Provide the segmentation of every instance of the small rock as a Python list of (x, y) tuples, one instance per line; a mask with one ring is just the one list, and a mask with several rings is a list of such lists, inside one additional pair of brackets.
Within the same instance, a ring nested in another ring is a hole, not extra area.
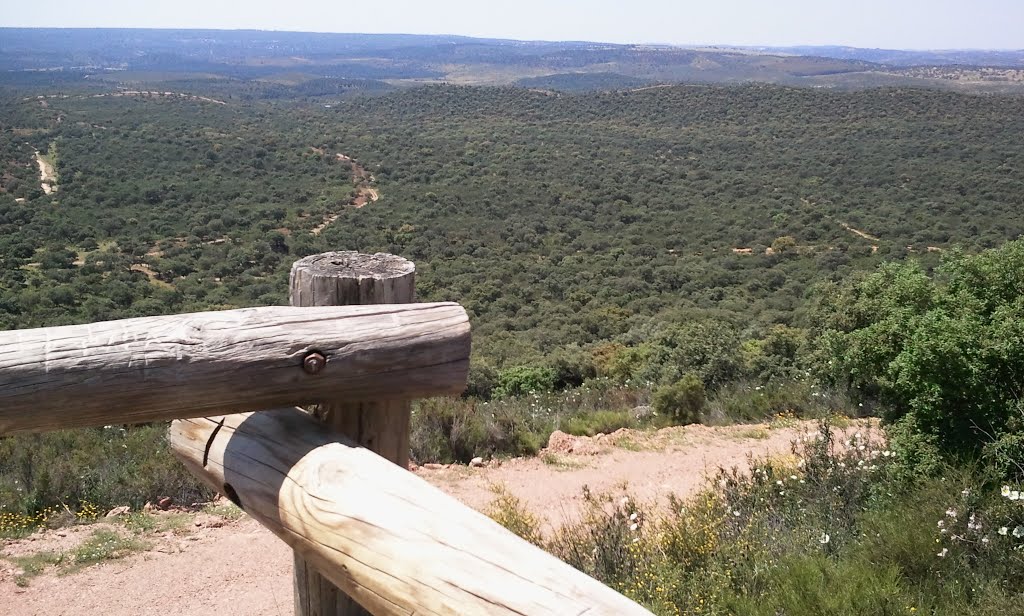
[(419, 466), (415, 463), (410, 461), (408, 464), (408, 470), (414, 472), (419, 469)]
[(130, 511), (130, 506), (119, 506), (109, 511), (105, 516), (105, 518), (112, 518), (128, 514)]
[(197, 521), (193, 522), (196, 527), (202, 527), (203, 523), (202, 522), (197, 520)]
[(484, 459), (481, 457), (474, 457), (470, 462), (470, 466), (473, 467), (483, 467), (484, 465)]
[(154, 507), (153, 503), (147, 501), (144, 506), (143, 508), (143, 512), (149, 513), (153, 511)]
[(170, 497), (162, 497), (158, 499), (157, 504), (158, 507), (163, 510), (167, 510), (173, 503), (173, 499)]

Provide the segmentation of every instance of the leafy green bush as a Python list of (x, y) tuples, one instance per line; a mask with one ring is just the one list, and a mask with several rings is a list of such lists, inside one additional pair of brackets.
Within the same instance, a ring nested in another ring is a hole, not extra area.
[(891, 478), (896, 484), (906, 486), (913, 485), (928, 477), (936, 476), (944, 466), (942, 453), (938, 445), (938, 437), (922, 430), (911, 413), (888, 426), (889, 445), (897, 462), (888, 468)]
[(884, 402), (885, 419), (894, 422), (912, 414), (915, 427), (936, 439), (935, 443), (945, 454), (978, 453), (986, 444), (1018, 430), (1010, 423), (1018, 414), (1020, 393), (1024, 388), (1024, 239), (975, 255), (953, 252), (932, 277), (916, 262), (886, 264), (870, 275), (855, 277), (822, 294), (823, 301), (816, 313), (821, 351), (816, 364), (829, 379)]
[(519, 366), (499, 371), (498, 376), (498, 382), (493, 392), (495, 398), (503, 398), (523, 395), (536, 392), (546, 392), (554, 389), (556, 374), (552, 368), (535, 366)]
[(731, 381), (740, 374), (740, 339), (738, 331), (730, 322), (705, 317), (657, 326), (653, 332), (636, 332), (632, 335), (644, 335), (644, 341), (636, 346), (621, 349), (609, 363), (609, 368), (618, 378), (654, 384), (669, 384), (677, 382), (686, 374), (696, 374), (709, 389), (714, 389)]
[(664, 414), (680, 424), (698, 423), (706, 403), (706, 396), (703, 382), (696, 374), (688, 373), (673, 384), (661, 387), (655, 391), (652, 401), (652, 406), (656, 413)]

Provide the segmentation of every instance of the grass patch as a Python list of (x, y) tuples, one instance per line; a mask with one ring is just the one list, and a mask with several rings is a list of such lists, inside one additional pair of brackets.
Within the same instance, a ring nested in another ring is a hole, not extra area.
[(235, 504), (225, 500), (223, 503), (211, 504), (204, 507), (203, 511), (208, 514), (220, 517), (226, 520), (233, 521), (241, 519), (245, 513)]
[(119, 559), (149, 548), (149, 543), (134, 537), (126, 537), (112, 529), (97, 529), (92, 535), (76, 548), (68, 553), (67, 564), (62, 568), (61, 573), (66, 574), (73, 573), (87, 567), (111, 560)]
[(122, 523), (126, 529), (137, 535), (170, 532), (177, 534), (187, 534), (190, 530), (196, 515), (189, 513), (169, 513), (157, 515), (144, 512), (133, 512), (124, 516)]
[(8, 557), (9, 561), (22, 571), (15, 578), (15, 584), (20, 587), (24, 587), (28, 585), (30, 579), (42, 573), (48, 568), (61, 565), (65, 559), (64, 554), (50, 551), (46, 551), (24, 556)]
[(623, 428), (634, 428), (638, 426), (638, 422), (630, 411), (599, 410), (592, 413), (578, 415), (567, 420), (562, 426), (562, 430), (569, 434), (577, 436), (587, 436), (591, 437), (597, 434), (609, 434)]
[(543, 463), (559, 470), (570, 470), (582, 468), (586, 466), (584, 462), (568, 456), (564, 456), (550, 452), (545, 452), (540, 455)]
[(760, 427), (754, 427), (737, 431), (731, 436), (736, 439), (753, 439), (758, 440), (767, 439), (770, 435), (768, 429)]
[(637, 452), (645, 450), (647, 447), (639, 441), (631, 437), (626, 436), (615, 440), (614, 446), (624, 450)]
[(119, 559), (149, 548), (151, 544), (134, 536), (126, 536), (112, 528), (98, 528), (88, 538), (75, 548), (66, 552), (44, 551), (22, 556), (3, 557), (21, 570), (15, 578), (16, 585), (23, 587), (28, 585), (30, 579), (54, 568), (59, 575), (68, 575), (97, 564), (112, 560)]

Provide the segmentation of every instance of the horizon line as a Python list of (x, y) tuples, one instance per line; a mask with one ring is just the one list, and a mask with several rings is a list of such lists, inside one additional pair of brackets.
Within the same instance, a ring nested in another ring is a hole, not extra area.
[(647, 41), (622, 43), (577, 39), (525, 39), (445, 33), (375, 32), (350, 32), (248, 28), (120, 26), (38, 26), (0, 25), (0, 30), (125, 30), (152, 31), (241, 32), (332, 35), (347, 36), (379, 36), (442, 37), (522, 43), (549, 43), (627, 46), (648, 46), (669, 47), (685, 49), (718, 48), (755, 50), (805, 48), (814, 49), (843, 48), (859, 50), (906, 52), (1024, 52), (1024, 47), (991, 48), (981, 47), (932, 47), (928, 48), (900, 47), (878, 47), (862, 46), (840, 43), (818, 44), (797, 43), (787, 44), (684, 43), (671, 43)]

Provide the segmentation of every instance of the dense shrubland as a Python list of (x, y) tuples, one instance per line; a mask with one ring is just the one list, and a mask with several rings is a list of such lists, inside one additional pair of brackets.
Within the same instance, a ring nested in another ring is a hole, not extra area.
[[(535, 453), (554, 429), (583, 434), (696, 421), (713, 424), (788, 416), (880, 415), (889, 443), (835, 448), (829, 434), (800, 446), (800, 469), (765, 460), (750, 476), (723, 472), (705, 493), (659, 517), (639, 505), (596, 502), (592, 515), (545, 544), (580, 567), (664, 613), (821, 614), (854, 605), (873, 613), (1003, 613), (1019, 596), (1021, 501), (1012, 498), (1024, 480), (1024, 329), (1024, 242), (1022, 234), (1024, 99), (893, 90), (840, 93), (745, 85), (737, 88), (685, 87), (561, 97), (514, 89), (437, 87), (345, 101), (329, 109), (299, 101), (215, 104), (169, 98), (53, 98), (44, 106), (23, 92), (5, 91), (0, 137), (0, 326), (15, 328), (284, 302), (288, 267), (298, 257), (331, 249), (396, 252), (417, 261), (420, 299), (460, 301), (474, 318), (474, 351), (468, 392), (462, 399), (419, 401), (414, 410), (413, 454), (420, 462)], [(21, 529), (53, 508), (137, 504), (164, 494), (188, 503), (208, 496), (168, 457), (160, 426), (84, 430), (0, 440), (0, 520)], [(354, 157), (372, 174), (382, 199), (360, 210), (346, 207), (357, 189), (336, 152)], [(33, 149), (55, 154), (61, 191), (46, 197), (38, 188)], [(318, 234), (310, 233), (334, 213), (339, 217)], [(510, 521), (525, 526), (506, 497)]]

